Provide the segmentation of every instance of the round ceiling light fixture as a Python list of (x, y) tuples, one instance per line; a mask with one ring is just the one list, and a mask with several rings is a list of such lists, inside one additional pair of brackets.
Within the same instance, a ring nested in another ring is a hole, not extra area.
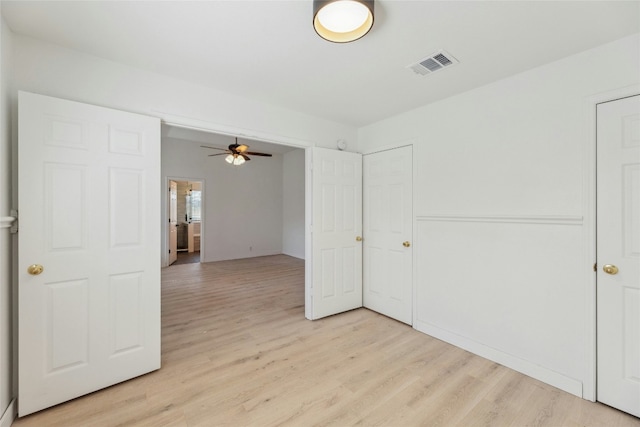
[(314, 0), (313, 5), (313, 25), (315, 30), (319, 36), (329, 41), (339, 43), (345, 43), (354, 41), (366, 35), (373, 26), (374, 18), (374, 0)]

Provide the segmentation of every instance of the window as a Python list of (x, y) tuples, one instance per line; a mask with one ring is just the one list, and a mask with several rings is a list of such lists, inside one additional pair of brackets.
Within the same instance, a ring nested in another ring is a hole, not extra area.
[(201, 199), (202, 195), (200, 190), (191, 190), (187, 196), (187, 213), (189, 221), (201, 221)]

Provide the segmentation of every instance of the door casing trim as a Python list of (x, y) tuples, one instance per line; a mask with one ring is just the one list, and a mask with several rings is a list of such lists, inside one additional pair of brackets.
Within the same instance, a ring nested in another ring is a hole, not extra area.
[(583, 398), (595, 402), (597, 394), (597, 276), (591, 267), (597, 263), (596, 235), (597, 230), (596, 205), (597, 188), (596, 184), (597, 174), (597, 160), (596, 156), (597, 144), (597, 105), (602, 103), (640, 94), (640, 83), (594, 94), (585, 98), (584, 109), (586, 128), (585, 149), (583, 153), (583, 201), (584, 223), (584, 257), (586, 293), (586, 346), (585, 351), (587, 362), (587, 370), (583, 387)]
[[(200, 182), (202, 186), (202, 198), (205, 199), (205, 194), (204, 190), (206, 185), (206, 180), (203, 178), (191, 178), (185, 177), (165, 176), (165, 185), (163, 191), (164, 208), (163, 213), (168, 210), (170, 201), (166, 196), (166, 190), (170, 185), (170, 181), (180, 181), (184, 182), (187, 181)], [(202, 263), (205, 258), (205, 250), (202, 237), (206, 232), (206, 227), (204, 219), (201, 220), (201, 234), (200, 257)], [(162, 268), (169, 267), (169, 255), (168, 250), (165, 250), (162, 255)], [(165, 246), (168, 249), (170, 243), (169, 241), (170, 237), (168, 232), (164, 232), (165, 236), (164, 240)], [(202, 203), (201, 210), (202, 214), (201, 217), (204, 218), (206, 211), (205, 203)], [(167, 225), (166, 220), (162, 222), (164, 228)]]

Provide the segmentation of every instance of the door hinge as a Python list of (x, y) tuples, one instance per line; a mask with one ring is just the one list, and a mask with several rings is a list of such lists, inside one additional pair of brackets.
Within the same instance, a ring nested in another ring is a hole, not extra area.
[(169, 253), (171, 253), (171, 249), (169, 249)]
[(594, 263), (593, 267), (593, 271), (596, 272), (597, 272), (597, 263)]
[(14, 209), (10, 210), (10, 217), (11, 215), (15, 219), (11, 225), (10, 229), (10, 233), (13, 234), (17, 234), (19, 229), (19, 219), (18, 210)]

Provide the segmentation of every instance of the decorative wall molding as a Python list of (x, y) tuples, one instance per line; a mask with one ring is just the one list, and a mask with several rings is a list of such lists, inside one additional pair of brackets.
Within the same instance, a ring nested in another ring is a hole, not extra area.
[(10, 228), (15, 219), (17, 219), (11, 216), (7, 216), (5, 217), (0, 217), (0, 228)]
[(493, 223), (539, 224), (546, 225), (553, 225), (582, 226), (584, 222), (583, 216), (563, 215), (472, 215), (450, 214), (430, 214), (426, 215), (419, 215), (415, 217), (418, 222), (431, 222), (435, 221), (446, 222), (470, 222)]

